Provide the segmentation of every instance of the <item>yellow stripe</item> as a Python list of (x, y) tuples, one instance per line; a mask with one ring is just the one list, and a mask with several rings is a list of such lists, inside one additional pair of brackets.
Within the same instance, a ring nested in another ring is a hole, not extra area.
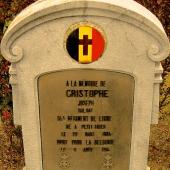
[[(88, 63), (92, 61), (92, 45), (88, 45), (88, 55), (83, 55), (83, 45), (79, 45), (79, 61), (82, 63)], [(90, 27), (81, 26), (79, 29), (79, 41), (81, 38), (81, 40), (83, 39), (83, 35), (88, 35), (88, 39), (92, 39), (92, 28)]]
[(79, 28), (79, 39), (83, 39), (84, 34), (85, 35), (88, 35), (88, 39), (92, 39), (92, 28), (87, 26), (82, 26), (80, 27)]

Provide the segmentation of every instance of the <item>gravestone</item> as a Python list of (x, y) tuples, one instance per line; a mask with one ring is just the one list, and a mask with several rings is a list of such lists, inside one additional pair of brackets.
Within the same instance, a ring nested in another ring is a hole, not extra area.
[(168, 39), (161, 24), (155, 16), (142, 6), (131, 0), (40, 0), (30, 6), (20, 13), (11, 24), (3, 38), (1, 45), (1, 52), (6, 59), (11, 62), (10, 73), (10, 81), (13, 91), (14, 120), (16, 125), (22, 125), (25, 156), (26, 165), (25, 169), (30, 170), (62, 170), (64, 169), (73, 170), (142, 170), (147, 169), (147, 163), (150, 128), (150, 124), (157, 124), (159, 107), (159, 85), (162, 81), (161, 75), (163, 70), (160, 61), (166, 58), (170, 51)]

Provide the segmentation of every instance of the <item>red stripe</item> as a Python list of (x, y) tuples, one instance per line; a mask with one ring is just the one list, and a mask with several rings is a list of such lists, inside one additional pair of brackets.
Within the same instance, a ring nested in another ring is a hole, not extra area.
[(104, 50), (104, 46), (105, 42), (103, 37), (102, 37), (101, 33), (100, 33), (95, 29), (93, 29), (92, 32), (92, 61), (94, 61), (98, 59), (100, 57), (101, 57), (102, 54)]

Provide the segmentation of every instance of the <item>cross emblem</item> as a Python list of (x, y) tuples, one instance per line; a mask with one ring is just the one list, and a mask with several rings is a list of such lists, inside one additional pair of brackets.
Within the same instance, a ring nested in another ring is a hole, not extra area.
[(83, 45), (83, 55), (88, 55), (88, 45), (91, 45), (92, 44), (92, 40), (90, 39), (88, 39), (88, 35), (83, 35), (83, 39), (80, 39), (79, 41), (79, 45)]

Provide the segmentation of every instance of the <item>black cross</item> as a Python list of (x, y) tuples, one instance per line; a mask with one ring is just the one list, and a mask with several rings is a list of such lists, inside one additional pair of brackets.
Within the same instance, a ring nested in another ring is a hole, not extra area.
[(92, 44), (92, 40), (90, 39), (88, 39), (88, 35), (83, 35), (83, 39), (80, 39), (79, 41), (79, 45), (83, 45), (83, 55), (88, 55), (88, 45), (91, 45)]

